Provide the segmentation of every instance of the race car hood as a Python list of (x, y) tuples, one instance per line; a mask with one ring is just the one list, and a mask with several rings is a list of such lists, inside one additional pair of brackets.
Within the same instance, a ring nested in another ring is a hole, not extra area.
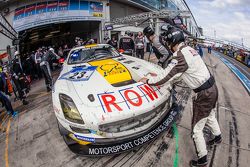
[[(92, 114), (101, 119), (105, 118), (105, 120), (109, 122), (121, 118), (131, 117), (133, 115), (142, 113), (146, 108), (150, 109), (156, 105), (164, 101), (164, 96), (169, 96), (166, 93), (166, 86), (162, 87), (154, 87), (138, 82), (142, 77), (146, 76), (150, 72), (159, 73), (164, 69), (152, 63), (132, 57), (123, 55), (125, 56), (114, 58), (94, 61), (78, 65), (69, 65), (64, 68), (57, 82), (62, 82), (67, 83), (66, 89), (70, 89), (70, 94), (77, 97), (82, 104), (90, 110), (93, 110)], [(79, 112), (86, 112), (82, 111)]]

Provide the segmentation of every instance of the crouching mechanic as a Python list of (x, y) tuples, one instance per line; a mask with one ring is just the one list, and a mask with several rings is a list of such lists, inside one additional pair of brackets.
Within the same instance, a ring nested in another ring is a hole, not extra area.
[(184, 41), (185, 41), (183, 32), (180, 31), (174, 28), (172, 28), (167, 31), (167, 40), (169, 48), (174, 52), (173, 58), (169, 64), (164, 70), (165, 71), (157, 75), (153, 73), (147, 78), (143, 78), (139, 81), (146, 83), (150, 85), (155, 86), (161, 85), (167, 82), (171, 82), (173, 83), (175, 79), (183, 79), (186, 84), (195, 92), (196, 97), (193, 102), (192, 136), (196, 150), (198, 156), (198, 160), (191, 160), (190, 165), (193, 167), (200, 166), (206, 166), (208, 162), (207, 159), (207, 154), (206, 143), (203, 134), (203, 129), (206, 123), (210, 127), (211, 131), (215, 137), (215, 138), (208, 142), (207, 144), (211, 145), (218, 144), (222, 141), (220, 128), (216, 119), (214, 110), (218, 97), (218, 91), (215, 82), (214, 77), (210, 73), (205, 64), (199, 55), (194, 49), (190, 47), (185, 45)]
[(149, 25), (148, 27), (144, 28), (143, 33), (152, 44), (152, 47), (155, 54), (158, 60), (158, 64), (164, 68), (167, 67), (169, 61), (172, 54), (170, 50), (168, 50), (168, 48), (164, 46), (163, 41), (162, 43), (161, 37), (157, 36), (154, 31)]

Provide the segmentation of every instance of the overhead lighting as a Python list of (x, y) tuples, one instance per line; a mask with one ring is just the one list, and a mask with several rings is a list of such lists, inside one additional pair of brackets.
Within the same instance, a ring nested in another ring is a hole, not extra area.
[(36, 32), (32, 32), (31, 34), (38, 34), (38, 31), (34, 31)]
[(38, 35), (34, 35), (36, 36), (31, 36), (30, 39), (36, 38), (40, 36)]
[(38, 38), (35, 38), (31, 40), (32, 42), (37, 41), (38, 41)]
[(57, 31), (50, 32), (51, 34), (58, 33), (61, 31), (59, 30), (55, 30)]
[(44, 37), (46, 38), (48, 38), (54, 35), (51, 34), (49, 34)]

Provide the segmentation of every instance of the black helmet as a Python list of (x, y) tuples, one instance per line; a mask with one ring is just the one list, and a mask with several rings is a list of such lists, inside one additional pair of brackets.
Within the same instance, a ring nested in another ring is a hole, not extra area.
[(149, 40), (149, 37), (155, 34), (154, 30), (149, 26), (148, 26), (144, 28), (143, 33)]
[(184, 35), (182, 31), (177, 29), (173, 27), (170, 27), (168, 31), (165, 34), (166, 38), (165, 39), (168, 44), (169, 45), (170, 45), (171, 50), (175, 45), (185, 41), (185, 39)]

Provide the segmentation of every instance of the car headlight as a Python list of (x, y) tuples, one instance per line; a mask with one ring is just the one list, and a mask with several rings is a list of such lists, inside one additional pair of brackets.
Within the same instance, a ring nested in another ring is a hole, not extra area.
[(83, 121), (77, 108), (72, 99), (68, 96), (64, 94), (59, 94), (59, 97), (63, 113), (65, 118), (71, 122), (82, 124), (84, 124), (84, 121)]

